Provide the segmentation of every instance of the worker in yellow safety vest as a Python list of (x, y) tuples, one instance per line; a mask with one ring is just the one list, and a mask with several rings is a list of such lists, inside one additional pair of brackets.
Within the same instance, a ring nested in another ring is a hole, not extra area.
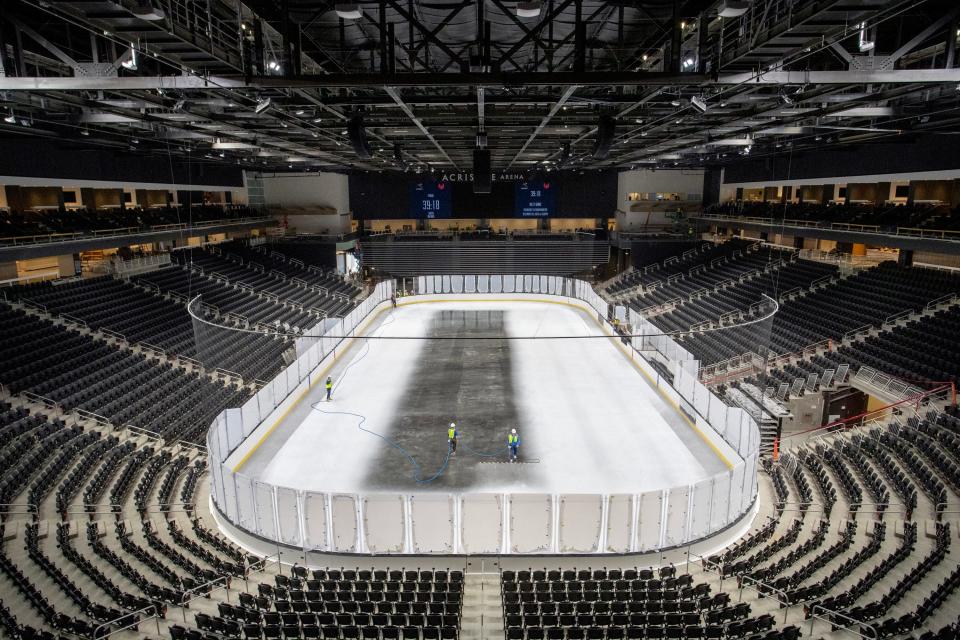
[(514, 427), (508, 435), (507, 442), (511, 462), (517, 462), (518, 452), (520, 444), (520, 439), (516, 429)]
[(331, 400), (331, 396), (333, 387), (332, 375), (327, 377), (325, 385), (326, 393), (326, 400), (329, 401)]
[(448, 449), (451, 456), (456, 454), (458, 434), (457, 428), (455, 422), (451, 422), (448, 428)]

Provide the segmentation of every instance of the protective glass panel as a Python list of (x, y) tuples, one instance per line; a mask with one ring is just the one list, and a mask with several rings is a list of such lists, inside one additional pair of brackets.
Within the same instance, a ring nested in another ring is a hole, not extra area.
[(665, 529), (664, 542), (666, 546), (673, 546), (681, 544), (688, 540), (688, 530), (689, 506), (688, 502), (689, 486), (671, 488), (668, 493), (668, 501), (666, 513), (667, 518)]
[(326, 550), (328, 544), (327, 531), (326, 494), (307, 491), (303, 493), (304, 528), (305, 546), (309, 549)]
[(254, 493), (252, 479), (239, 474), (234, 474), (235, 482), (236, 497), (238, 508), (238, 519), (236, 522), (240, 527), (250, 532), (254, 532), (257, 530), (256, 519), (256, 513), (254, 503)]
[(464, 275), (464, 287), (463, 289), (465, 293), (475, 293), (477, 290), (477, 285), (476, 280), (477, 276), (471, 275)]
[(418, 554), (433, 553), (449, 554), (453, 552), (454, 539), (453, 512), (453, 497), (443, 494), (423, 494), (410, 497), (412, 523), (411, 524), (413, 552)]
[(658, 490), (641, 494), (639, 498), (639, 516), (637, 528), (637, 541), (636, 550), (641, 551), (647, 551), (660, 548), (662, 531), (663, 503), (663, 492)]
[(345, 495), (334, 495), (331, 499), (332, 528), (333, 528), (332, 550), (338, 552), (352, 552), (357, 551), (357, 536), (358, 528), (357, 519), (356, 500), (353, 496)]
[(254, 480), (254, 498), (256, 507), (257, 521), (257, 533), (262, 536), (268, 539), (275, 540), (277, 535), (273, 496), (273, 488), (270, 484)]
[(690, 518), (690, 531), (689, 540), (695, 540), (704, 537), (710, 532), (711, 520), (712, 494), (714, 483), (714, 478), (707, 478), (695, 484), (693, 488), (692, 511)]
[(463, 553), (501, 553), (502, 527), (502, 511), (500, 495), (490, 494), (470, 494), (463, 496), (461, 506), (461, 537)]
[(290, 329), (279, 322), (282, 307), (278, 305), (271, 312), (273, 319), (268, 314), (264, 319), (253, 321), (227, 308), (218, 309), (205, 303), (201, 296), (197, 296), (188, 305), (194, 336), (192, 348), (182, 350), (180, 354), (198, 362), (209, 371), (217, 370), (237, 381), (250, 382), (256, 380), (269, 380), (279, 372), (284, 364), (284, 354), (289, 351), (290, 359), (295, 351), (294, 338)]
[(236, 489), (234, 475), (224, 468), (223, 480), (224, 498), (222, 509), (230, 522), (237, 522), (239, 517), (236, 498)]
[(452, 292), (451, 280), (451, 276), (444, 275), (442, 278), (442, 293), (448, 293)]
[(711, 510), (711, 531), (717, 531), (726, 525), (729, 521), (729, 499), (731, 474), (728, 472), (715, 476), (715, 480)]
[(397, 553), (404, 550), (405, 530), (404, 505), (402, 495), (370, 495), (363, 499), (364, 512), (363, 517), (365, 539), (367, 550), (372, 553)]
[(300, 515), (297, 492), (292, 489), (278, 486), (275, 490), (280, 538), (280, 542), (295, 546), (301, 546)]
[(633, 534), (633, 520), (634, 512), (632, 495), (625, 494), (623, 495), (610, 495), (608, 502), (606, 551), (612, 553), (626, 553), (630, 551)]
[(504, 277), (499, 275), (490, 275), (490, 293), (501, 293), (503, 290), (503, 283)]
[(486, 275), (477, 275), (477, 291), (481, 293), (488, 293), (490, 290), (490, 276)]
[(589, 553), (598, 551), (602, 521), (603, 504), (601, 495), (581, 495), (561, 495), (559, 499), (559, 552), (564, 553)]
[(533, 553), (550, 551), (553, 525), (553, 508), (552, 497), (548, 494), (510, 494), (511, 505), (510, 516), (511, 526), (510, 533), (511, 551), (515, 553)]
[(464, 276), (460, 275), (453, 275), (455, 276), (450, 276), (450, 280), (453, 293), (462, 293), (464, 290)]

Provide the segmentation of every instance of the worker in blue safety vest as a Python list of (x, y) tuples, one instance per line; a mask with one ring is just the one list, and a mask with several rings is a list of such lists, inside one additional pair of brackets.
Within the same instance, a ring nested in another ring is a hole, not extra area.
[(459, 436), (455, 422), (451, 422), (448, 428), (448, 450), (451, 456), (456, 454), (458, 436)]
[(332, 376), (328, 376), (326, 380), (325, 386), (326, 392), (326, 400), (329, 401), (331, 400), (331, 397), (333, 385)]
[(509, 451), (511, 462), (517, 462), (518, 452), (520, 444), (520, 439), (516, 429), (514, 427), (508, 435), (507, 440), (507, 444)]

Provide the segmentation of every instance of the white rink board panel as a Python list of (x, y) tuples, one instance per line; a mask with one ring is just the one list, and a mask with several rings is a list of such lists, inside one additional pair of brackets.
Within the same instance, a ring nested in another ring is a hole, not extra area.
[(661, 533), (663, 501), (663, 491), (652, 491), (639, 495), (639, 520), (637, 528), (637, 538), (636, 551), (647, 551), (659, 548), (661, 543)]
[(305, 543), (308, 549), (327, 550), (329, 543), (327, 535), (327, 498), (326, 494), (311, 492), (305, 492), (303, 496), (304, 525)]
[(502, 549), (503, 525), (503, 513), (501, 496), (494, 494), (467, 494), (462, 497), (461, 504), (461, 527), (460, 531), (462, 551), (466, 553), (500, 553)]
[(592, 553), (597, 551), (599, 547), (603, 512), (603, 501), (601, 495), (560, 495), (559, 500), (559, 552), (564, 553)]
[(453, 515), (454, 500), (452, 496), (445, 494), (421, 494), (410, 497), (411, 512), (412, 550), (416, 554), (437, 553), (452, 553), (454, 544), (454, 530)]
[(630, 552), (633, 538), (634, 500), (633, 495), (611, 495), (608, 500), (608, 511), (606, 533), (606, 551), (610, 553), (625, 553)]
[(363, 498), (364, 514), (364, 531), (367, 550), (372, 553), (396, 553), (404, 551), (405, 531), (405, 525), (404, 502), (403, 495), (368, 495)]
[(549, 494), (512, 494), (510, 498), (510, 548), (513, 553), (543, 553), (551, 550), (551, 545), (553, 529), (553, 497)]
[(333, 532), (332, 539), (332, 552), (358, 552), (357, 545), (358, 532), (357, 519), (357, 506), (355, 497), (348, 495), (332, 495), (331, 500), (332, 528)]

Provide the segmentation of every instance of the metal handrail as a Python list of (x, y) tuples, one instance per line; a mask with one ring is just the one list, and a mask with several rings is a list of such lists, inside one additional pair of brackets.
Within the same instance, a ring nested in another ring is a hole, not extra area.
[(752, 588), (761, 596), (765, 595), (758, 587), (763, 587), (783, 598), (778, 600), (784, 608), (784, 624), (786, 624), (788, 615), (791, 605), (786, 592), (758, 579), (753, 578), (748, 575), (741, 575), (739, 581), (740, 601), (742, 601), (742, 593), (744, 588)]
[(858, 626), (864, 624), (863, 622), (837, 611), (831, 610), (821, 605), (817, 604), (812, 607), (810, 611), (810, 631), (809, 635), (813, 635), (814, 620), (820, 620), (831, 625), (831, 628), (836, 627), (840, 630), (846, 631), (859, 637), (869, 640), (874, 640), (872, 636), (867, 636), (852, 628), (851, 625), (841, 626), (828, 617), (817, 615), (818, 610), (830, 616), (835, 616), (847, 622), (852, 622)]
[[(132, 628), (138, 628), (140, 623), (153, 619), (156, 621), (157, 633), (160, 634), (160, 629), (159, 620), (161, 616), (158, 609), (155, 605), (149, 605), (142, 609), (127, 613), (113, 620), (105, 622), (96, 627), (93, 632), (92, 637), (100, 640)], [(144, 619), (134, 618), (134, 621), (122, 627), (115, 629), (105, 635), (100, 635), (101, 629), (108, 628), (124, 618), (147, 612), (152, 611), (151, 615)]]

